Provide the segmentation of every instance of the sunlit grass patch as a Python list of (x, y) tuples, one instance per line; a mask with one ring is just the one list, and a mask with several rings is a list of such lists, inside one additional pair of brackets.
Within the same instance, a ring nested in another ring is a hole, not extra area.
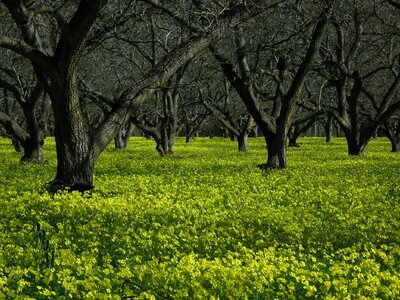
[[(385, 139), (375, 139), (370, 142), (364, 157), (348, 157), (345, 141), (341, 138), (328, 145), (320, 138), (304, 138), (299, 140), (301, 148), (288, 149), (288, 169), (265, 173), (255, 167), (267, 159), (263, 139), (250, 138), (248, 153), (238, 153), (236, 143), (220, 138), (197, 138), (190, 145), (178, 138), (174, 157), (162, 158), (155, 151), (154, 141), (133, 137), (126, 150), (116, 151), (110, 145), (100, 158), (96, 166), (94, 191), (86, 194), (62, 192), (53, 195), (46, 192), (43, 186), (55, 176), (56, 165), (53, 139), (47, 137), (45, 146), (47, 165), (22, 165), (8, 140), (0, 139), (0, 175), (6, 179), (0, 188), (0, 299), (120, 299), (126, 297), (141, 299), (163, 298), (182, 299), (298, 299), (307, 298), (344, 299), (350, 297), (365, 299), (395, 299), (400, 297), (400, 246), (400, 187), (398, 183), (400, 156), (390, 152), (390, 145)], [(33, 242), (34, 226), (38, 221), (55, 253), (54, 265), (46, 263), (44, 250)]]

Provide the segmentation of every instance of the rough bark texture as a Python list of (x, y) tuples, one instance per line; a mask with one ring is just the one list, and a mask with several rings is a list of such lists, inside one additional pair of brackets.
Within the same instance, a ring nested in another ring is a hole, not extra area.
[(95, 161), (98, 157), (95, 157), (87, 127), (82, 115), (79, 102), (79, 94), (77, 85), (75, 72), (71, 72), (61, 86), (54, 86), (51, 92), (51, 96), (55, 122), (55, 135), (57, 155), (57, 173), (55, 178), (50, 185), (50, 190), (56, 190), (65, 187), (82, 191), (93, 188), (93, 173)]
[(265, 164), (258, 165), (259, 168), (263, 170), (270, 169), (283, 169), (287, 167), (286, 148), (286, 135), (280, 135), (268, 134), (265, 138), (267, 144), (268, 156), (267, 163)]

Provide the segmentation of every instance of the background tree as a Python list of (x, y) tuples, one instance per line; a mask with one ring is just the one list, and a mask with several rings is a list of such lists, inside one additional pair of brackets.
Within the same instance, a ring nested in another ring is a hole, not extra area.
[(46, 128), (48, 107), (46, 106), (43, 87), (37, 80), (30, 67), (29, 63), (23, 60), (15, 60), (14, 56), (11, 60), (13, 63), (8, 63), (8, 67), (4, 67), (0, 69), (1, 78), (0, 79), (0, 87), (3, 92), (3, 106), (0, 112), (0, 121), (8, 136), (10, 136), (16, 149), (23, 151), (22, 162), (27, 162), (44, 163), (43, 147)]
[(244, 152), (248, 151), (248, 137), (254, 126), (254, 121), (245, 108), (242, 103), (238, 102), (241, 99), (235, 99), (237, 95), (234, 92), (230, 84), (227, 80), (222, 80), (222, 82), (216, 84), (224, 87), (221, 92), (217, 90), (213, 95), (213, 89), (209, 86), (205, 92), (201, 89), (199, 89), (199, 97), (204, 105), (214, 117), (229, 133), (231, 140), (236, 140), (238, 144), (238, 150)]
[[(256, 50), (248, 51), (250, 41), (257, 38), (250, 34), (250, 30), (254, 32), (254, 26), (261, 24), (272, 27), (265, 16), (256, 23), (252, 23), (252, 28), (237, 28), (235, 34), (236, 45), (235, 56), (236, 63), (231, 62), (224, 54), (221, 45), (212, 49), (214, 55), (221, 67), (224, 74), (234, 87), (263, 134), (267, 145), (268, 155), (267, 163), (259, 165), (262, 169), (269, 168), (283, 168), (287, 167), (286, 156), (286, 142), (288, 131), (293, 121), (293, 112), (307, 76), (311, 68), (324, 34), (324, 30), (327, 24), (326, 7), (324, 13), (312, 16), (308, 20), (301, 16), (288, 4), (280, 6), (281, 10), (274, 11), (275, 18), (281, 15), (285, 15), (284, 23), (290, 20), (299, 24), (303, 29), (288, 37), (279, 35), (279, 41), (269, 47), (275, 54), (277, 46), (288, 40), (293, 40), (295, 36), (302, 45), (305, 39), (299, 35), (304, 31), (310, 35), (303, 49), (299, 48), (295, 54), (293, 50), (281, 51), (278, 56), (276, 65), (263, 61), (265, 67), (260, 75), (261, 52), (266, 57), (266, 51), (261, 51), (266, 48), (264, 41), (256, 44)], [(274, 37), (275, 33), (262, 27), (263, 36)], [(287, 24), (274, 24), (274, 28), (282, 28), (283, 34), (287, 34), (284, 29)], [(256, 80), (257, 76), (264, 86), (263, 92)], [(298, 60), (298, 67), (291, 63), (294, 59)], [(283, 20), (273, 19), (273, 22), (279, 22)], [(267, 80), (266, 76), (272, 78), (272, 82)], [(255, 54), (250, 57), (250, 52)]]
[(390, 43), (387, 43), (389, 37), (393, 38), (391, 31), (378, 15), (384, 14), (386, 19), (393, 19), (393, 15), (382, 5), (377, 12), (375, 7), (365, 2), (360, 3), (354, 2), (342, 2), (335, 11), (335, 16), (333, 20), (328, 42), (324, 44), (323, 51), (325, 55), (325, 64), (329, 73), (329, 81), (336, 91), (337, 97), (337, 106), (331, 109), (331, 113), (340, 126), (344, 133), (348, 144), (348, 154), (353, 155), (362, 155), (368, 142), (382, 123), (390, 117), (400, 106), (400, 102), (396, 100), (396, 94), (400, 85), (400, 78), (397, 71), (398, 67), (396, 50), (390, 48)]

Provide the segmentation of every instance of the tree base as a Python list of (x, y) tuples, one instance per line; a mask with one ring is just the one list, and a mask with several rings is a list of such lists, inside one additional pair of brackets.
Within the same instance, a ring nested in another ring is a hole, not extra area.
[(23, 157), (20, 159), (20, 163), (23, 164), (47, 164), (49, 163), (48, 160), (40, 159), (35, 159)]
[(261, 169), (262, 171), (275, 170), (285, 169), (286, 167), (275, 166), (267, 163), (265, 163), (257, 165), (257, 168)]
[(289, 145), (288, 143), (288, 147), (290, 147), (299, 148), (300, 146), (300, 144), (298, 143), (293, 143), (295, 144), (290, 143)]
[(75, 191), (76, 191), (83, 193), (91, 190), (95, 187), (93, 185), (77, 184), (66, 184), (62, 182), (58, 181), (53, 181), (48, 183), (47, 190), (52, 193), (55, 193), (61, 190), (66, 190), (70, 192)]
[(271, 168), (265, 163), (263, 164), (256, 165), (258, 166), (256, 167), (262, 170), (263, 171), (265, 171)]

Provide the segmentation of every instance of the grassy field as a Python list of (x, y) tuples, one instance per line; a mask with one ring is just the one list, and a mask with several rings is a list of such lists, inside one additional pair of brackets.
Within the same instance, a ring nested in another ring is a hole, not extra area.
[(390, 144), (384, 139), (371, 140), (364, 157), (348, 157), (344, 139), (336, 139), (330, 145), (318, 138), (300, 138), (301, 147), (287, 150), (289, 169), (264, 173), (255, 166), (266, 161), (266, 149), (262, 139), (249, 139), (250, 153), (237, 153), (236, 144), (224, 139), (198, 138), (188, 145), (178, 138), (175, 157), (162, 159), (156, 152), (154, 142), (140, 138), (132, 138), (126, 151), (114, 151), (111, 146), (101, 156), (96, 167), (94, 192), (87, 194), (62, 192), (53, 195), (46, 192), (44, 185), (54, 177), (56, 165), (54, 140), (48, 138), (45, 147), (46, 165), (20, 165), (20, 155), (14, 151), (8, 140), (0, 138), (0, 299), (400, 299), (400, 155), (390, 153)]

